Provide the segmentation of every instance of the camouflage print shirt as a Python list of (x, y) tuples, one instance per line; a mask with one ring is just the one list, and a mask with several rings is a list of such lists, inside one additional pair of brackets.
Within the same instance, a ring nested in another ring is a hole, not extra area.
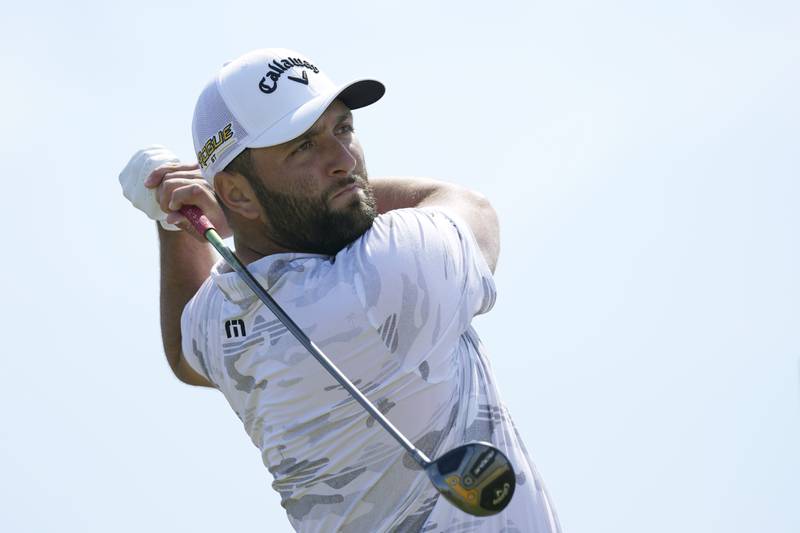
[(418, 465), (305, 350), (236, 275), (220, 264), (186, 307), (182, 319), (183, 352), (192, 367), (216, 385), (234, 409), (270, 471), (291, 525), (300, 532), (502, 532), (547, 533), (560, 530), (546, 491), (498, 395), (484, 347), (470, 324), (475, 315), (488, 311), (496, 299), (493, 278), (471, 232), (462, 220), (438, 208), (394, 210), (377, 218), (370, 230), (335, 256), (295, 253), (270, 255), (248, 265), (255, 276), (304, 331), (343, 372), (417, 446), (431, 458), (470, 440), (490, 441), (507, 455), (516, 469), (517, 488), (511, 504), (498, 516), (478, 518), (465, 514), (440, 497)]

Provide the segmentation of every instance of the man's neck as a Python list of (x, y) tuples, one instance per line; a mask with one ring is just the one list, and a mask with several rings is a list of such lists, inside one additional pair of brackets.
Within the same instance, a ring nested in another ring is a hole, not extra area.
[(247, 265), (269, 255), (280, 253), (288, 253), (292, 251), (268, 240), (259, 244), (258, 246), (251, 246), (242, 239), (234, 234), (234, 241), (235, 251), (237, 256), (243, 264)]

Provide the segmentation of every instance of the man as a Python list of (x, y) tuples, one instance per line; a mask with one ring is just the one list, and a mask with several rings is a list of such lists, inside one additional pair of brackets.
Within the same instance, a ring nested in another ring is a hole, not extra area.
[[(363, 151), (355, 134), (351, 110), (375, 103), (384, 93), (383, 85), (371, 79), (336, 87), (310, 59), (287, 49), (256, 50), (225, 65), (199, 96), (192, 126), (199, 165), (163, 165), (149, 175), (144, 185), (155, 192), (159, 209), (140, 207), (167, 226), (176, 224), (187, 231), (175, 232), (159, 229), (162, 272), (162, 330), (167, 360), (178, 378), (189, 384), (219, 388), (235, 411), (271, 473), (292, 526), (298, 531), (333, 532), (423, 531), (550, 532), (560, 530), (547, 494), (497, 394), (484, 348), (470, 324), (473, 317), (492, 308), (495, 296), (492, 274), (499, 254), (498, 221), (484, 197), (457, 186), (427, 179), (391, 178), (368, 180)], [(506, 454), (515, 468), (517, 489), (510, 505), (497, 516), (478, 518), (462, 513), (438, 494), (419, 467), (316, 362), (233, 272), (215, 261), (211, 250), (177, 212), (184, 205), (197, 205), (209, 215), (224, 235), (232, 235), (238, 256), (301, 328), (416, 446), (432, 458), (470, 440), (490, 441)]]

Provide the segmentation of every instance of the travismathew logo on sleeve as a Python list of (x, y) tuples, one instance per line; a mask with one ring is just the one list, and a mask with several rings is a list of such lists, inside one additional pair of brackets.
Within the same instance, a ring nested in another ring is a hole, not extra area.
[(270, 94), (276, 90), (278, 82), (283, 73), (292, 68), (297, 67), (303, 68), (301, 77), (287, 76), (288, 79), (308, 86), (307, 71), (304, 69), (310, 69), (314, 74), (319, 73), (319, 69), (315, 66), (307, 61), (302, 59), (289, 57), (290, 58), (279, 60), (274, 60), (267, 65), (269, 69), (259, 83), (259, 89), (266, 94)]

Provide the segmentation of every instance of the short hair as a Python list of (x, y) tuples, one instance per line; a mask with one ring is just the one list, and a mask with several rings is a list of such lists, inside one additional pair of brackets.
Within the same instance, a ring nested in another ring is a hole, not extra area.
[(245, 148), (242, 152), (237, 155), (223, 170), (227, 172), (240, 174), (246, 177), (250, 181), (255, 174), (251, 156), (251, 152), (249, 148)]

